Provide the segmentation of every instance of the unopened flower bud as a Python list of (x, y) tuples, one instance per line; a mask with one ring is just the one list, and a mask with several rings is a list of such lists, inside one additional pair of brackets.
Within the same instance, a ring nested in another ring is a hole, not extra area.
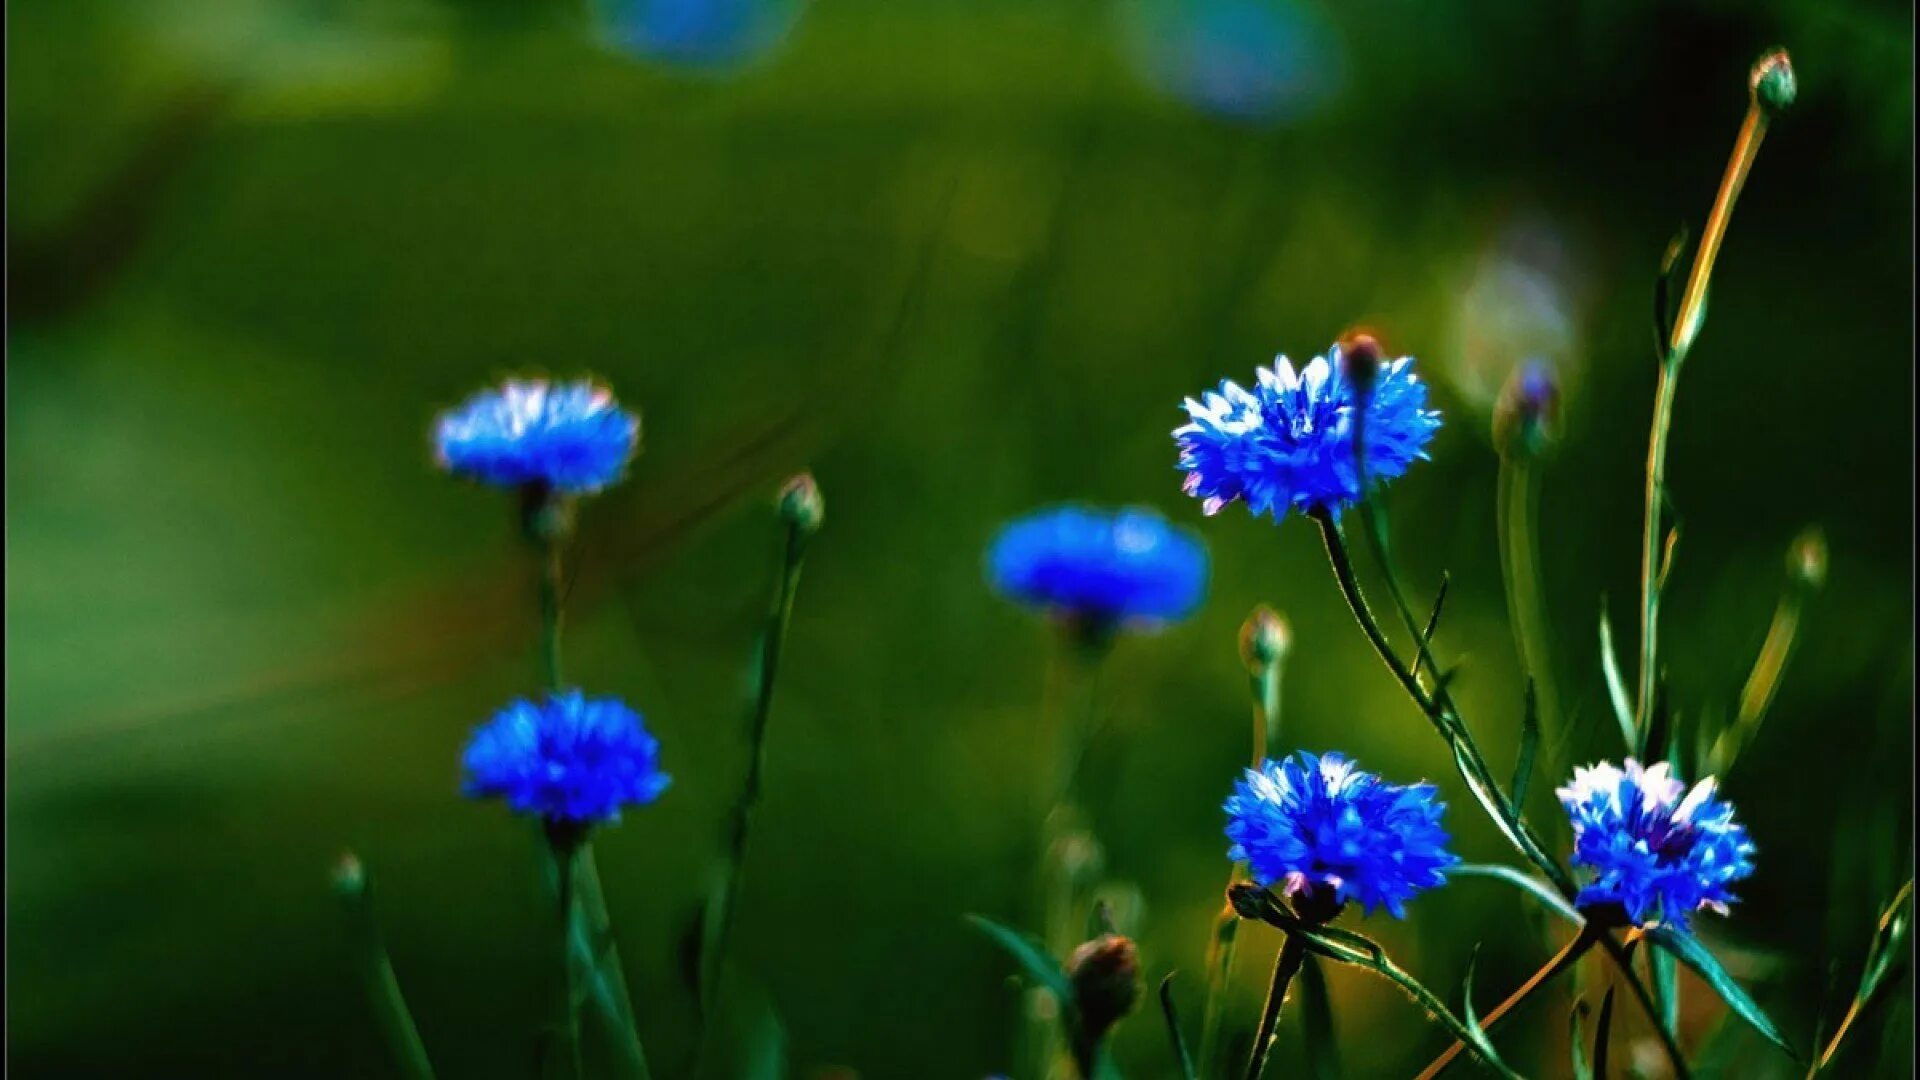
[(337, 861), (331, 873), (331, 883), (336, 893), (345, 898), (354, 899), (364, 894), (366, 887), (366, 875), (363, 863), (351, 852), (345, 852)]
[(1824, 584), (1827, 568), (1827, 548), (1823, 532), (1817, 526), (1806, 529), (1795, 541), (1788, 552), (1788, 574), (1796, 584), (1809, 589), (1818, 589)]
[(1365, 399), (1378, 377), (1384, 354), (1376, 338), (1369, 333), (1358, 331), (1344, 335), (1339, 344), (1341, 361), (1345, 376), (1353, 386), (1356, 398)]
[(824, 504), (818, 485), (810, 473), (802, 472), (789, 479), (781, 489), (779, 500), (780, 515), (789, 525), (803, 536), (810, 536), (820, 528), (824, 515)]
[(1290, 649), (1290, 629), (1284, 618), (1265, 604), (1255, 608), (1243, 624), (1239, 638), (1241, 656), (1250, 669), (1259, 671), (1282, 661)]
[(1560, 405), (1560, 393), (1557, 377), (1551, 365), (1538, 359), (1530, 360), (1516, 368), (1503, 388), (1494, 412), (1494, 433), (1497, 445), (1503, 449), (1514, 448), (1537, 454), (1548, 448), (1557, 434)]
[(1755, 102), (1770, 115), (1779, 113), (1792, 104), (1797, 94), (1797, 81), (1787, 53), (1782, 49), (1775, 49), (1763, 55), (1755, 63), (1750, 74), (1750, 88)]
[(1077, 947), (1067, 962), (1067, 973), (1073, 988), (1079, 1022), (1088, 1040), (1098, 1040), (1116, 1023), (1137, 1008), (1142, 992), (1140, 965), (1137, 947), (1131, 939), (1117, 934), (1104, 934)]

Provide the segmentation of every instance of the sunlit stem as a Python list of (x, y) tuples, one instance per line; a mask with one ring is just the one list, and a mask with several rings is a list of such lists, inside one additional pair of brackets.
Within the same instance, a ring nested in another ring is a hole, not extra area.
[(1641, 754), (1645, 755), (1658, 670), (1658, 613), (1663, 573), (1662, 506), (1664, 501), (1666, 457), (1678, 377), (1704, 319), (1704, 306), (1712, 270), (1737, 198), (1752, 167), (1768, 125), (1768, 114), (1757, 99), (1751, 101), (1706, 225), (1668, 340), (1667, 352), (1660, 367), (1646, 469), (1641, 584), (1641, 650), (1635, 716)]
[[(1501, 1019), (1557, 975), (1568, 969), (1596, 943), (1594, 930), (1584, 929), (1500, 1004), (1479, 1019), (1481, 1029), (1490, 1033)], [(1456, 1041), (1419, 1074), (1416, 1080), (1433, 1080), (1468, 1047), (1464, 1041)]]
[[(1236, 952), (1239, 918), (1231, 904), (1225, 902), (1214, 923), (1207, 954), (1208, 990), (1203, 1016), (1199, 1063), (1203, 1074), (1211, 1075), (1221, 1053), (1220, 1044)], [(1263, 760), (1280, 757), (1281, 686), (1284, 662), (1283, 652), (1249, 663), (1253, 737), (1252, 767), (1258, 770)], [(1234, 863), (1229, 876), (1229, 886), (1245, 878), (1246, 864)]]
[[(1863, 990), (1857, 993), (1840, 1023), (1818, 1057), (1810, 1066), (1807, 1076), (1810, 1080), (1828, 1067), (1855, 1021), (1872, 998), (1867, 982), (1863, 978)], [(1914, 882), (1910, 880), (1901, 887), (1881, 914), (1877, 927), (1877, 937), (1884, 939), (1894, 933), (1896, 920), (1902, 907), (1910, 898), (1914, 889)], [(1881, 942), (1876, 939), (1875, 948), (1868, 956), (1869, 971), (1882, 959)]]
[(1297, 934), (1288, 933), (1277, 955), (1267, 996), (1245, 1074), (1246, 1080), (1260, 1080), (1264, 1072), (1271, 1048), (1276, 1038), (1276, 1030), (1284, 1000), (1292, 980), (1301, 967), (1306, 955), (1305, 940)]
[(1518, 652), (1527, 676), (1533, 681), (1543, 742), (1554, 746), (1559, 714), (1543, 588), (1539, 568), (1537, 530), (1537, 506), (1540, 481), (1537, 460), (1522, 448), (1509, 448), (1501, 454), (1498, 482), (1498, 505), (1500, 548), (1510, 621)]

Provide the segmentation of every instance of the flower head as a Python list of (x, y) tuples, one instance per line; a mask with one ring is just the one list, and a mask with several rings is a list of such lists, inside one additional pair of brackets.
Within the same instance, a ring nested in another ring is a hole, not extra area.
[[(1215, 391), (1183, 403), (1190, 421), (1174, 431), (1186, 493), (1202, 499), (1204, 512), (1211, 515), (1233, 501), (1244, 501), (1252, 513), (1282, 519), (1288, 512), (1337, 511), (1361, 495), (1355, 459), (1355, 391), (1338, 344), (1297, 372), (1283, 355), (1271, 369), (1259, 368), (1252, 392), (1228, 380)], [(1426, 458), (1425, 448), (1441, 421), (1437, 412), (1426, 409), (1427, 388), (1412, 371), (1412, 357), (1382, 362), (1368, 395), (1364, 438), (1368, 480), (1390, 480), (1405, 473), (1414, 460)]]
[(484, 391), (437, 418), (434, 434), (437, 461), (446, 471), (497, 486), (541, 485), (566, 494), (595, 493), (621, 477), (638, 441), (639, 420), (616, 404), (610, 390), (589, 380), (555, 385), (543, 380), (509, 380), (497, 389)]
[(540, 704), (517, 699), (474, 732), (463, 754), (466, 795), (482, 798), (501, 797), (514, 812), (536, 815), (551, 823), (584, 826), (618, 819), (622, 805), (647, 805), (669, 787), (669, 777), (659, 769), (659, 743), (645, 730), (641, 716), (616, 698), (588, 699), (577, 689), (550, 695)]
[(1300, 753), (1282, 761), (1267, 760), (1256, 770), (1248, 770), (1226, 803), (1229, 857), (1247, 862), (1254, 881), (1263, 888), (1280, 884), (1287, 895), (1333, 908), (1352, 898), (1370, 911), (1383, 906), (1396, 918), (1404, 915), (1403, 903), (1420, 890), (1444, 884), (1444, 870), (1460, 860), (1446, 849), (1450, 838), (1440, 823), (1444, 808), (1431, 784), (1394, 785), (1361, 770), (1343, 755)]
[(1570, 817), (1575, 843), (1573, 863), (1593, 870), (1594, 878), (1576, 897), (1580, 907), (1620, 906), (1636, 925), (1659, 919), (1684, 928), (1691, 913), (1706, 907), (1723, 913), (1734, 898), (1729, 886), (1751, 874), (1753, 847), (1744, 828), (1734, 820), (1733, 807), (1715, 797), (1716, 782), (1710, 777), (1688, 789), (1664, 762), (1647, 767), (1629, 758), (1623, 769), (1606, 762), (1575, 769), (1572, 782), (1556, 792)]
[(1035, 512), (1005, 526), (988, 551), (987, 576), (995, 589), (1013, 600), (1073, 618), (1106, 624), (1152, 624), (1184, 617), (1203, 599), (1208, 577), (1208, 558), (1201, 540), (1146, 509), (1110, 511), (1066, 505)]

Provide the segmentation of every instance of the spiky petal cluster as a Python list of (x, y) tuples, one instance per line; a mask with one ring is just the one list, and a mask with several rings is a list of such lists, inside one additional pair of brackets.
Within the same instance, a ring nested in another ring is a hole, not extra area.
[(1396, 918), (1404, 916), (1404, 902), (1423, 889), (1444, 884), (1444, 871), (1460, 860), (1446, 848), (1450, 838), (1440, 823), (1445, 808), (1432, 784), (1394, 785), (1362, 770), (1343, 755), (1300, 753), (1281, 761), (1267, 760), (1256, 770), (1247, 770), (1225, 805), (1230, 858), (1247, 862), (1253, 880), (1264, 888), (1279, 885), (1287, 895), (1330, 894), (1334, 905), (1357, 899), (1369, 912), (1383, 906)]
[[(1290, 511), (1336, 513), (1361, 495), (1355, 451), (1356, 392), (1338, 345), (1297, 372), (1283, 355), (1272, 368), (1256, 369), (1256, 387), (1251, 392), (1231, 381), (1183, 405), (1190, 421), (1174, 431), (1186, 493), (1201, 499), (1209, 516), (1234, 501), (1244, 501), (1252, 513), (1280, 520)], [(1412, 357), (1381, 362), (1369, 393), (1364, 436), (1367, 477), (1372, 482), (1403, 476), (1414, 461), (1426, 458), (1425, 448), (1442, 421), (1438, 412), (1426, 409), (1427, 389), (1412, 370)]]
[(438, 462), (446, 471), (496, 486), (515, 487), (539, 484), (566, 495), (596, 492), (620, 478), (635, 449), (639, 430), (638, 418), (617, 406), (610, 389), (589, 380), (557, 385), (537, 380), (507, 380), (501, 387), (478, 393), (460, 406), (441, 414), (435, 424), (434, 443)]
[(1197, 537), (1149, 510), (1134, 508), (1112, 511), (1069, 505), (1040, 510), (1005, 525), (989, 549), (986, 575), (995, 589), (1013, 600), (1069, 617), (1110, 624), (1155, 624), (1180, 618), (1191, 612), (1204, 597), (1208, 575), (1207, 550)]
[(474, 732), (463, 754), (464, 793), (475, 798), (500, 798), (515, 812), (532, 815), (554, 824), (585, 825), (617, 820), (622, 806), (651, 804), (669, 787), (669, 778), (659, 767), (659, 743), (645, 729), (641, 716), (615, 697), (589, 699), (576, 689), (548, 696), (542, 703), (516, 699)]
[(1735, 821), (1733, 807), (1716, 797), (1716, 782), (1710, 777), (1688, 789), (1665, 762), (1646, 767), (1629, 758), (1622, 769), (1606, 762), (1575, 769), (1572, 782), (1556, 792), (1569, 817), (1574, 835), (1574, 864), (1589, 868), (1595, 876), (1576, 898), (1581, 907), (1621, 906), (1636, 925), (1658, 919), (1684, 928), (1691, 913), (1707, 907), (1723, 914), (1734, 897), (1729, 887), (1752, 873), (1754, 848), (1744, 827)]

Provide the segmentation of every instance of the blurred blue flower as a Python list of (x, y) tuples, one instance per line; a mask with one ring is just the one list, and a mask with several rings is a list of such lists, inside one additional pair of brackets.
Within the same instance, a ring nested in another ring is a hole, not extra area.
[(648, 59), (691, 68), (724, 69), (739, 66), (765, 55), (786, 35), (800, 7), (794, 0), (597, 0), (603, 38), (614, 48)]
[(1396, 918), (1404, 916), (1404, 902), (1420, 890), (1445, 884), (1444, 870), (1460, 860), (1446, 848), (1450, 838), (1440, 823), (1444, 809), (1432, 784), (1394, 785), (1361, 770), (1344, 755), (1300, 753), (1282, 761), (1267, 760), (1256, 770), (1248, 769), (1225, 804), (1230, 858), (1247, 862), (1253, 881), (1324, 910), (1350, 900), (1358, 900), (1368, 912), (1383, 906)]
[(475, 798), (501, 798), (515, 812), (538, 816), (547, 822), (581, 826), (617, 820), (623, 805), (646, 805), (656, 800), (669, 786), (669, 777), (659, 769), (659, 742), (645, 730), (641, 716), (616, 698), (587, 699), (578, 689), (549, 695), (541, 704), (517, 699), (474, 732), (463, 753), (464, 793)]
[(988, 551), (987, 576), (995, 589), (1010, 599), (1075, 619), (1108, 626), (1150, 624), (1178, 619), (1190, 613), (1203, 600), (1208, 578), (1208, 559), (1203, 543), (1189, 531), (1175, 527), (1151, 510), (1132, 508), (1114, 511), (1063, 505), (1038, 511), (1004, 526)]
[(1706, 907), (1722, 914), (1734, 899), (1729, 886), (1753, 873), (1753, 846), (1730, 805), (1716, 798), (1716, 782), (1710, 777), (1688, 789), (1664, 762), (1645, 768), (1630, 758), (1622, 769), (1606, 762), (1575, 769), (1572, 783), (1556, 791), (1569, 816), (1574, 836), (1573, 863), (1593, 870), (1594, 878), (1575, 898), (1580, 908), (1619, 906), (1636, 925), (1659, 919), (1685, 930), (1691, 913)]
[(1134, 57), (1144, 76), (1170, 95), (1206, 113), (1242, 122), (1281, 122), (1299, 117), (1329, 100), (1338, 90), (1342, 74), (1337, 41), (1307, 10), (1288, 0), (1137, 0), (1130, 8)]
[[(1230, 381), (1183, 405), (1191, 421), (1172, 432), (1179, 450), (1178, 467), (1187, 472), (1183, 490), (1203, 500), (1203, 511), (1211, 516), (1233, 501), (1243, 500), (1255, 515), (1267, 514), (1280, 521), (1289, 511), (1339, 510), (1360, 496), (1354, 449), (1354, 391), (1337, 344), (1297, 373), (1283, 355), (1273, 368), (1256, 368), (1257, 387), (1251, 392)], [(1412, 357), (1382, 362), (1370, 392), (1365, 435), (1366, 462), (1369, 480), (1389, 480), (1404, 474), (1414, 460), (1426, 458), (1425, 447), (1441, 423), (1439, 413), (1426, 409), (1427, 388), (1412, 371)]]
[(619, 478), (636, 448), (639, 426), (636, 416), (618, 407), (609, 389), (590, 381), (553, 385), (544, 380), (509, 380), (499, 388), (482, 392), (437, 418), (434, 436), (438, 464), (451, 473), (499, 486), (543, 485), (563, 494), (596, 492)]

